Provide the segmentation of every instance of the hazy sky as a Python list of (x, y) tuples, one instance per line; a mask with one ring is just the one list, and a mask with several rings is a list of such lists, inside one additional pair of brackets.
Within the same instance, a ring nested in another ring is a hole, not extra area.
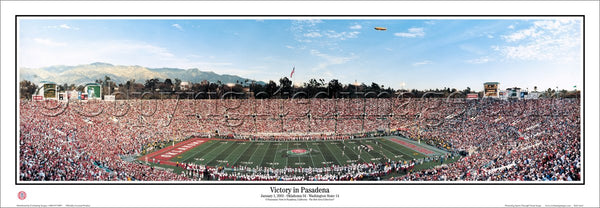
[[(137, 65), (154, 68), (159, 67), (194, 68), (224, 74), (233, 74), (264, 81), (277, 80), (284, 76), (288, 76), (295, 65), (295, 72), (292, 80), (298, 83), (305, 82), (311, 78), (338, 79), (343, 83), (362, 82), (369, 85), (373, 82), (397, 88), (414, 88), (423, 89), (448, 87), (462, 89), (468, 86), (475, 90), (481, 90), (483, 81), (499, 81), (503, 89), (514, 86), (532, 89), (537, 85), (539, 89), (556, 88), (573, 89), (582, 87), (582, 26), (580, 18), (527, 19), (298, 19), (292, 17), (276, 19), (46, 19), (19, 19), (19, 67), (42, 67), (54, 65), (74, 65), (104, 62), (119, 65)], [(388, 31), (377, 31), (373, 27), (386, 27)]]

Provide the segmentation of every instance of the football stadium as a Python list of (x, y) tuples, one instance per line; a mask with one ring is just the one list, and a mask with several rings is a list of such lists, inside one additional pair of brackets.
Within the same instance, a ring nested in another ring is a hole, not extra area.
[(53, 184), (47, 181), (103, 182), (173, 184), (215, 184), (290, 181), (317, 183), (323, 181), (372, 181), (376, 183), (407, 184), (479, 183), (584, 184), (583, 87), (583, 17), (458, 17), (386, 17), (302, 16), (286, 17), (275, 15), (263, 19), (257, 16), (239, 17), (142, 18), (24, 19), (18, 21), (18, 86), (16, 144), (16, 184)]
[(174, 93), (167, 94), (161, 99), (125, 99), (118, 95), (116, 100), (61, 101), (49, 99), (41, 101), (19, 100), (19, 181), (358, 181), (371, 180), (394, 181), (581, 181), (581, 123), (579, 98), (552, 98), (520, 99), (470, 98), (457, 92), (447, 97), (416, 97), (409, 92), (391, 96), (350, 96), (338, 98), (302, 98), (277, 96), (261, 99), (253, 97), (251, 92), (240, 98), (197, 99)]

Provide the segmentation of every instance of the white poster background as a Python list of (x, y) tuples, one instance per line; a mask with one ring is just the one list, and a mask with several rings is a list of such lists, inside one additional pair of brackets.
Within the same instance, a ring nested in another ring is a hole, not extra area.
[[(162, 2), (158, 1), (146, 2), (137, 1), (131, 2), (33, 2), (1, 1), (1, 8), (1, 128), (1, 199), (1, 207), (52, 205), (88, 205), (92, 207), (126, 207), (130, 206), (145, 207), (252, 206), (290, 206), (295, 207), (318, 206), (353, 206), (368, 207), (383, 206), (406, 207), (497, 207), (535, 205), (546, 206), (560, 205), (598, 207), (599, 182), (598, 101), (598, 91), (599, 1), (572, 2), (552, 1), (517, 2), (513, 1), (495, 2), (452, 2), (448, 1), (406, 2), (360, 2), (356, 1), (344, 2), (246, 2)], [(318, 185), (329, 189), (334, 194), (340, 194), (339, 198), (330, 202), (277, 202), (265, 201), (259, 194), (270, 194), (269, 187), (316, 187), (317, 185), (130, 185), (15, 185), (15, 140), (17, 128), (15, 119), (16, 101), (15, 41), (15, 15), (297, 15), (585, 15), (585, 156), (585, 185)], [(28, 195), (24, 201), (17, 198), (19, 191), (25, 191)]]

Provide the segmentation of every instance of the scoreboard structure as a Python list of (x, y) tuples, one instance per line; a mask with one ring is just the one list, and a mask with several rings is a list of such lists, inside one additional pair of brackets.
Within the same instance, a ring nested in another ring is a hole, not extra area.
[(484, 85), (484, 97), (497, 98), (499, 97), (499, 82), (485, 82)]
[(54, 83), (47, 83), (43, 85), (43, 93), (44, 99), (57, 99), (57, 85)]
[(40, 86), (37, 90), (32, 97), (32, 99), (38, 101), (51, 99), (52, 100), (58, 100), (59, 96), (58, 95), (58, 86), (55, 82), (41, 81), (38, 86)]
[(94, 83), (89, 83), (85, 85), (84, 89), (84, 93), (86, 93), (88, 97), (86, 98), (91, 99), (101, 99), (101, 92), (102, 88), (100, 84)]

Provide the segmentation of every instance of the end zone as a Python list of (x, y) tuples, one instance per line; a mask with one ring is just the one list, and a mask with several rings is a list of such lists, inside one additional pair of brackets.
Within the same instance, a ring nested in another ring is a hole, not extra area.
[(148, 162), (170, 165), (175, 166), (176, 163), (168, 160), (176, 156), (192, 149), (212, 139), (204, 138), (195, 138), (175, 144), (177, 145), (167, 147), (159, 150), (155, 152), (149, 154), (138, 158), (138, 160)]
[(395, 142), (410, 149), (426, 155), (430, 155), (436, 153), (432, 151), (422, 147), (420, 147), (414, 144), (408, 142), (393, 138), (390, 139), (390, 140)]

